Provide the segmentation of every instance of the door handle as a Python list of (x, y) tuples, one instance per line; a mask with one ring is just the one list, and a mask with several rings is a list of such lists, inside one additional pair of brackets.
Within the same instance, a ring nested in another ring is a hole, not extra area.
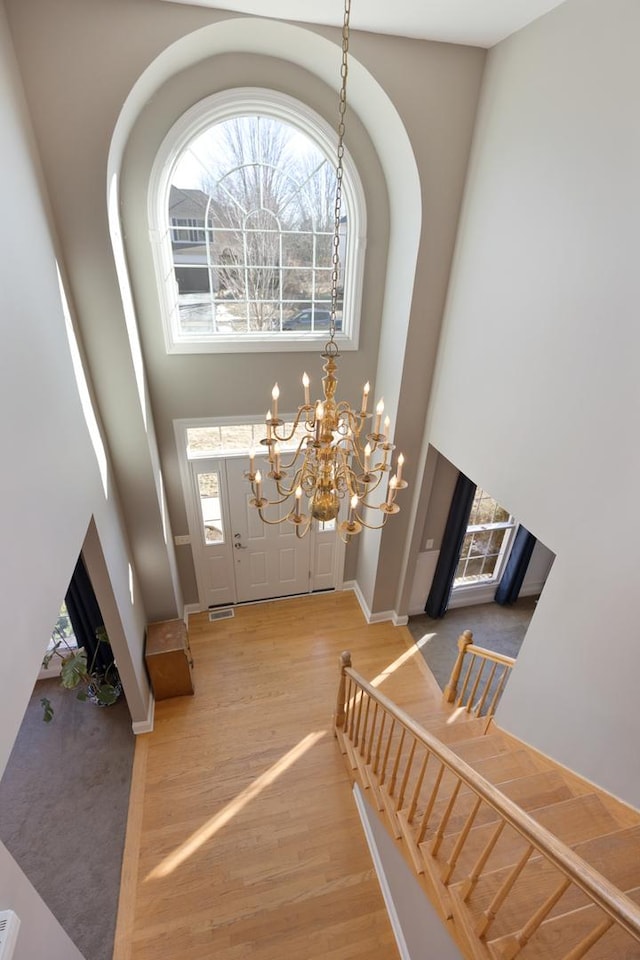
[(234, 548), (238, 550), (241, 549), (247, 549), (247, 547), (239, 543), (235, 543), (234, 546)]

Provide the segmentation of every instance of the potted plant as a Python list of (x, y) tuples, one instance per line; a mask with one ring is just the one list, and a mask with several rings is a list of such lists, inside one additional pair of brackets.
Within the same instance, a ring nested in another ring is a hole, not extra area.
[[(122, 686), (115, 661), (111, 661), (106, 667), (97, 666), (98, 654), (103, 644), (109, 645), (109, 640), (104, 625), (95, 630), (96, 642), (90, 662), (84, 647), (75, 647), (70, 644), (63, 625), (59, 620), (53, 632), (54, 644), (47, 652), (42, 662), (43, 668), (47, 669), (54, 658), (60, 660), (60, 684), (66, 689), (77, 689), (76, 696), (78, 700), (84, 701), (88, 700), (100, 706), (108, 706), (114, 704), (119, 698), (122, 692)], [(49, 723), (55, 714), (49, 698), (43, 697), (40, 701), (43, 708), (43, 720)]]

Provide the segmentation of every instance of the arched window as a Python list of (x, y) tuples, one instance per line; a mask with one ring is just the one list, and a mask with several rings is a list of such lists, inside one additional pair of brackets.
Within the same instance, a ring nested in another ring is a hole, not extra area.
[[(150, 228), (168, 352), (236, 352), (244, 350), (301, 350), (327, 340), (331, 302), (331, 283), (335, 205), (335, 134), (322, 118), (291, 97), (265, 90), (243, 89), (216, 94), (191, 108), (170, 130), (157, 156), (151, 177), (149, 203)], [(345, 153), (339, 247), (340, 265), (336, 328), (342, 349), (356, 348), (357, 340), (366, 218), (362, 188), (350, 157)]]

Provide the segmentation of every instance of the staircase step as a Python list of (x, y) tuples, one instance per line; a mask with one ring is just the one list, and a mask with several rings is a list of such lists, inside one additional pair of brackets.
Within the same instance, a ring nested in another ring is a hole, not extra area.
[[(554, 769), (507, 781), (499, 786), (501, 791), (526, 811), (530, 811), (569, 799), (575, 795), (560, 773)], [(445, 836), (458, 833), (463, 827), (474, 805), (476, 796), (470, 788), (466, 788), (460, 793), (453, 812), (450, 816), (445, 831)], [(474, 827), (496, 822), (500, 815), (490, 806), (483, 804), (477, 812), (474, 821)], [(431, 821), (431, 833), (436, 829), (447, 807), (447, 799), (441, 799), (435, 804)]]
[(429, 733), (448, 745), (462, 740), (466, 740), (477, 737), (484, 737), (487, 723), (486, 718), (475, 718), (463, 713), (459, 718), (447, 720), (438, 715), (434, 715), (428, 722), (423, 724)]
[[(470, 764), (474, 769), (491, 782), (498, 785), (503, 789), (506, 783), (541, 772), (536, 758), (523, 748), (509, 753), (487, 758)], [(429, 763), (420, 794), (420, 798), (414, 817), (414, 824), (422, 824), (423, 815), (431, 798), (431, 792), (440, 778), (435, 803), (446, 804), (458, 782), (458, 778), (447, 769), (441, 774), (441, 764), (433, 757)], [(456, 805), (469, 795), (470, 788), (463, 785), (460, 790)], [(432, 812), (429, 818), (428, 827), (433, 831), (439, 822)], [(405, 796), (410, 799), (413, 780)]]
[[(617, 824), (598, 796), (594, 794), (588, 794), (529, 811), (532, 817), (568, 845), (573, 845), (602, 834), (616, 832)], [(454, 881), (468, 874), (487, 845), (497, 825), (491, 823), (475, 828), (470, 831), (453, 875)], [(527, 843), (512, 827), (506, 826), (487, 864), (489, 870), (496, 870), (516, 863), (526, 849)], [(450, 835), (444, 838), (438, 857), (443, 863), (448, 860), (455, 843), (456, 835)]]
[[(640, 826), (599, 836), (574, 845), (573, 850), (595, 869), (622, 890), (628, 890), (640, 885)], [(491, 931), (492, 937), (502, 936), (520, 929), (553, 892), (560, 882), (560, 874), (545, 858), (537, 856), (531, 858), (521, 874), (497, 916)], [(481, 878), (466, 902), (474, 920), (478, 918), (487, 908), (508, 875), (508, 869), (487, 873)], [(571, 886), (549, 914), (549, 918), (578, 909), (588, 904), (588, 899), (577, 887)]]
[(512, 751), (512, 747), (500, 733), (494, 733), (479, 737), (475, 737), (453, 743), (451, 747), (458, 756), (466, 762), (472, 765), (476, 762), (503, 755)]
[[(575, 947), (582, 942), (604, 917), (604, 913), (592, 904), (544, 922), (529, 942), (517, 954), (518, 960), (554, 960), (563, 958)], [(640, 943), (620, 928), (613, 925), (590, 949), (585, 955), (585, 960), (640, 960)], [(490, 941), (490, 951), (497, 960), (501, 960), (505, 955), (504, 948), (508, 948), (511, 938)], [(640, 903), (640, 887), (636, 887), (627, 894), (635, 903)]]

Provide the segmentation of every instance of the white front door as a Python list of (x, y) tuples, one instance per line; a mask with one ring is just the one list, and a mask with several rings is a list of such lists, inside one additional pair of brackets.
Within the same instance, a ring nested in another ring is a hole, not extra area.
[[(235, 578), (238, 602), (287, 596), (309, 592), (312, 588), (312, 537), (297, 538), (293, 524), (285, 522), (273, 524), (263, 523), (254, 507), (249, 504), (252, 493), (250, 485), (244, 475), (249, 466), (248, 458), (240, 457), (227, 460), (227, 479), (232, 530)], [(282, 504), (280, 508), (270, 508), (267, 515), (269, 519), (286, 516), (291, 508), (291, 504)]]
[[(184, 460), (183, 475), (191, 544), (200, 605), (202, 609), (239, 602), (274, 598), (333, 588), (340, 582), (344, 558), (344, 545), (337, 536), (332, 523), (320, 528), (316, 523), (302, 539), (296, 537), (294, 526), (287, 522), (275, 525), (264, 524), (248, 501), (253, 494), (244, 473), (248, 470), (248, 456)], [(271, 507), (267, 517), (273, 516)]]

